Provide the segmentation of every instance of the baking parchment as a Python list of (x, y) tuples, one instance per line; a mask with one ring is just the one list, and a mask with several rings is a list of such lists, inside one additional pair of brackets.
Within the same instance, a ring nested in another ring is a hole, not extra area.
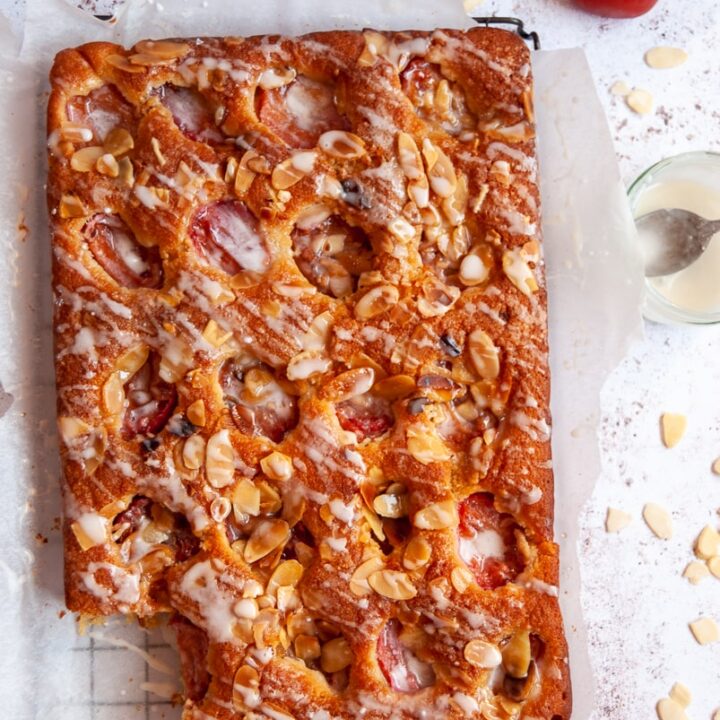
[[(131, 720), (135, 718), (178, 718), (180, 712), (166, 701), (177, 687), (173, 652), (160, 632), (146, 633), (119, 619), (78, 638), (73, 617), (62, 615), (62, 554), (59, 527), (60, 503), (54, 409), (47, 217), (44, 204), (47, 74), (55, 51), (93, 39), (113, 40), (128, 45), (143, 37), (304, 32), (317, 29), (376, 27), (392, 29), (468, 26), (461, 4), (442, 0), (362, 0), (361, 7), (339, 0), (305, 1), (137, 0), (82, 3), (89, 10), (115, 15), (111, 22), (100, 21), (64, 0), (0, 0), (0, 196), (0, 326), (0, 506), (3, 517), (0, 527), (0, 695), (3, 717), (19, 720)], [(607, 125), (581, 50), (534, 53), (544, 235), (549, 289), (552, 379), (553, 447), (556, 476), (556, 527), (562, 555), (561, 599), (570, 647), (576, 720), (587, 720), (593, 705), (593, 686), (581, 609), (581, 580), (576, 547), (579, 515), (600, 472), (597, 437), (600, 387), (640, 329), (641, 271), (633, 240), (634, 232)]]

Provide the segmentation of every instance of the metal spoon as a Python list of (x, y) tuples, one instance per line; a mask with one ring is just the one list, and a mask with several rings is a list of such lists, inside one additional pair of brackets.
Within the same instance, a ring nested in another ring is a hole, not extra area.
[(720, 220), (710, 221), (692, 212), (679, 209), (662, 209), (645, 214), (636, 220), (640, 243), (645, 259), (645, 277), (653, 277), (669, 275), (684, 269), (697, 260), (707, 247), (712, 236), (720, 231)]

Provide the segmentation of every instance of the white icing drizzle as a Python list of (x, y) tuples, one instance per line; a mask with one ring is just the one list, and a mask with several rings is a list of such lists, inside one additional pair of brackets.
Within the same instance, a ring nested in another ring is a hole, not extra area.
[(535, 578), (532, 578), (525, 582), (524, 586), (529, 589), (545, 594), (551, 597), (559, 597), (559, 591), (558, 587)]
[(474, 560), (486, 557), (501, 558), (504, 556), (506, 548), (503, 540), (499, 533), (491, 529), (487, 529), (475, 533), (472, 537), (459, 536), (459, 554), (464, 561), (469, 564)]
[[(140, 573), (139, 568), (124, 568), (105, 562), (93, 562), (88, 564), (86, 571), (79, 574), (86, 590), (92, 594), (99, 600), (104, 603), (112, 601), (118, 603), (120, 608), (130, 606), (139, 601), (140, 597)], [(96, 573), (101, 570), (105, 570), (110, 576), (112, 587), (108, 587), (97, 581)]]
[(550, 427), (544, 419), (532, 417), (521, 410), (515, 409), (510, 413), (509, 420), (511, 424), (521, 429), (534, 441), (545, 442), (550, 439)]

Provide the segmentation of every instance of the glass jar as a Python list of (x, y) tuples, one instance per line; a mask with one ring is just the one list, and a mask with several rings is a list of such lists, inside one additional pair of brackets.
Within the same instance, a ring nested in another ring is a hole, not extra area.
[[(637, 218), (654, 210), (665, 208), (676, 208), (688, 210), (712, 220), (720, 218), (720, 154), (707, 152), (690, 152), (662, 160), (645, 171), (633, 182), (628, 191), (633, 217)], [(690, 266), (675, 274), (658, 278), (645, 278), (645, 292), (643, 314), (650, 320), (668, 323), (707, 324), (720, 322), (720, 233), (714, 236), (703, 255)]]

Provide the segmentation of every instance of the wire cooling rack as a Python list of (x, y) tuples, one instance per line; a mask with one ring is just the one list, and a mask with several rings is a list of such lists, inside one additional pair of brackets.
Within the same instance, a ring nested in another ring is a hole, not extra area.
[(73, 720), (179, 720), (181, 709), (168, 698), (180, 688), (177, 650), (167, 642), (167, 629), (159, 628), (147, 631), (136, 625), (117, 620), (105, 626), (92, 628), (83, 636), (78, 636), (77, 643), (72, 650), (75, 669), (89, 679), (86, 700), (81, 704), (74, 703), (66, 709), (72, 713)]

